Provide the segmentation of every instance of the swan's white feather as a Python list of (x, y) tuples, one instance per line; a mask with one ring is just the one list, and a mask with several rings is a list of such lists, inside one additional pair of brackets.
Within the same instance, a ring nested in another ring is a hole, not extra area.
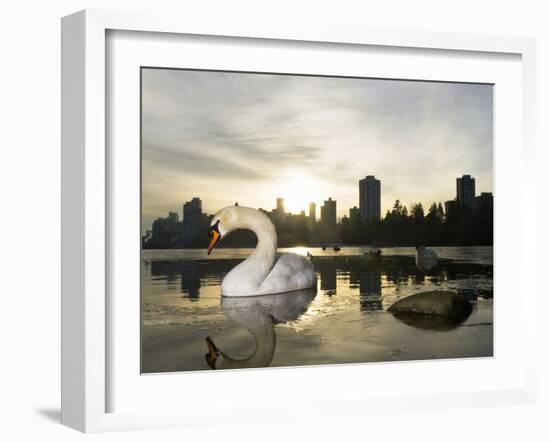
[[(236, 268), (231, 271), (224, 279), (222, 283), (222, 296), (254, 296), (281, 293), (306, 289), (316, 287), (317, 283), (316, 274), (310, 261), (304, 257), (293, 253), (283, 253), (278, 255), (272, 268), (263, 281), (259, 281), (252, 278), (246, 277), (244, 273), (245, 269)], [(233, 270), (238, 270), (234, 274)]]
[(259, 294), (277, 293), (300, 290), (311, 288), (316, 286), (316, 274), (310, 261), (304, 257), (296, 254), (288, 253), (284, 253), (279, 255), (273, 268), (261, 285), (259, 289)]

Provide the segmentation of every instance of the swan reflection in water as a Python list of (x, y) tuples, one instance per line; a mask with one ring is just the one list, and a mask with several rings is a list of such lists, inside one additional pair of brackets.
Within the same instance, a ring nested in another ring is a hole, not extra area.
[(205, 338), (208, 350), (205, 356), (206, 362), (213, 369), (257, 368), (269, 366), (274, 356), (276, 341), (275, 325), (298, 319), (307, 309), (316, 294), (316, 288), (278, 294), (249, 297), (222, 297), (221, 306), (224, 313), (228, 318), (247, 329), (254, 339), (255, 349), (249, 357), (242, 359), (234, 359), (219, 349), (210, 337)]

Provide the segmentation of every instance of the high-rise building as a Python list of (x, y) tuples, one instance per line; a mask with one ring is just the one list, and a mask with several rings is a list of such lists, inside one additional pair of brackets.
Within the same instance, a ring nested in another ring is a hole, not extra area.
[(167, 241), (166, 228), (166, 219), (162, 218), (157, 218), (159, 219), (154, 220), (152, 224), (152, 232), (151, 236), (153, 241), (156, 243), (162, 243)]
[(380, 220), (381, 204), (381, 185), (380, 180), (376, 179), (372, 174), (359, 181), (359, 208), (361, 221), (368, 222), (375, 220)]
[(168, 219), (167, 219), (169, 223), (175, 223), (179, 222), (179, 216), (177, 212), (169, 212), (169, 214)]
[(472, 212), (475, 208), (475, 179), (469, 175), (464, 175), (460, 178), (456, 179), (457, 200), (460, 206), (464, 207), (468, 207)]
[(493, 215), (493, 197), (492, 193), (488, 192), (483, 192), (475, 198), (475, 206), (476, 212), (478, 216), (483, 219), (492, 219)]
[(309, 221), (309, 226), (312, 227), (315, 225), (316, 219), (316, 205), (314, 202), (310, 202), (312, 203), (309, 203), (309, 216), (308, 223)]
[(281, 216), (284, 215), (285, 210), (284, 203), (284, 198), (277, 198), (276, 201), (276, 209), (277, 213)]
[(191, 201), (187, 202), (183, 205), (183, 224), (185, 239), (186, 243), (190, 243), (197, 237), (201, 229), (202, 213), (202, 202), (200, 198), (194, 197)]
[(459, 210), (459, 204), (457, 200), (456, 199), (454, 200), (450, 200), (445, 202), (445, 217), (446, 221), (452, 221), (457, 219)]
[(152, 241), (155, 247), (166, 247), (181, 244), (182, 238), (182, 224), (179, 220), (179, 215), (175, 212), (169, 212), (168, 217), (164, 218), (158, 218), (152, 222), (152, 229), (148, 235), (147, 241), (148, 240)]
[(332, 227), (336, 226), (336, 201), (329, 197), (329, 199), (324, 201), (324, 205), (321, 208), (321, 221), (328, 226)]
[(492, 245), (494, 240), (493, 234), (494, 230), (493, 220), (494, 222), (493, 201), (493, 195), (489, 192), (483, 192), (478, 196), (476, 197), (475, 204), (475, 211), (474, 211), (476, 222), (478, 240), (481, 244), (488, 245)]
[(349, 218), (350, 222), (355, 223), (357, 223), (360, 219), (360, 211), (358, 207), (355, 206), (349, 209)]

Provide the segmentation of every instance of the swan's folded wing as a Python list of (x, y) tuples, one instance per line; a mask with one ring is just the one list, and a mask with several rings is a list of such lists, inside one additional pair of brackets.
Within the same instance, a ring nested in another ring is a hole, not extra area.
[(311, 262), (302, 256), (290, 253), (284, 253), (279, 255), (271, 271), (261, 285), (259, 291), (262, 294), (275, 293), (280, 293), (316, 287), (316, 275)]

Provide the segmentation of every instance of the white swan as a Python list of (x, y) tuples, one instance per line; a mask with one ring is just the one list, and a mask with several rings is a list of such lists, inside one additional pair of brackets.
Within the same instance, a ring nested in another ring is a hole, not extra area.
[(437, 256), (436, 252), (432, 249), (422, 245), (416, 247), (416, 265), (418, 269), (422, 271), (431, 269), (437, 265)]
[(256, 235), (258, 240), (256, 248), (248, 258), (230, 271), (222, 281), (222, 296), (251, 296), (273, 294), (293, 291), (317, 287), (316, 274), (310, 261), (304, 257), (291, 253), (285, 253), (277, 254), (277, 235), (274, 226), (265, 213), (255, 209), (235, 205), (224, 208), (215, 214), (211, 222), (211, 227), (209, 231), (210, 241), (208, 248), (209, 255), (221, 239), (238, 229), (247, 229), (253, 231)]

